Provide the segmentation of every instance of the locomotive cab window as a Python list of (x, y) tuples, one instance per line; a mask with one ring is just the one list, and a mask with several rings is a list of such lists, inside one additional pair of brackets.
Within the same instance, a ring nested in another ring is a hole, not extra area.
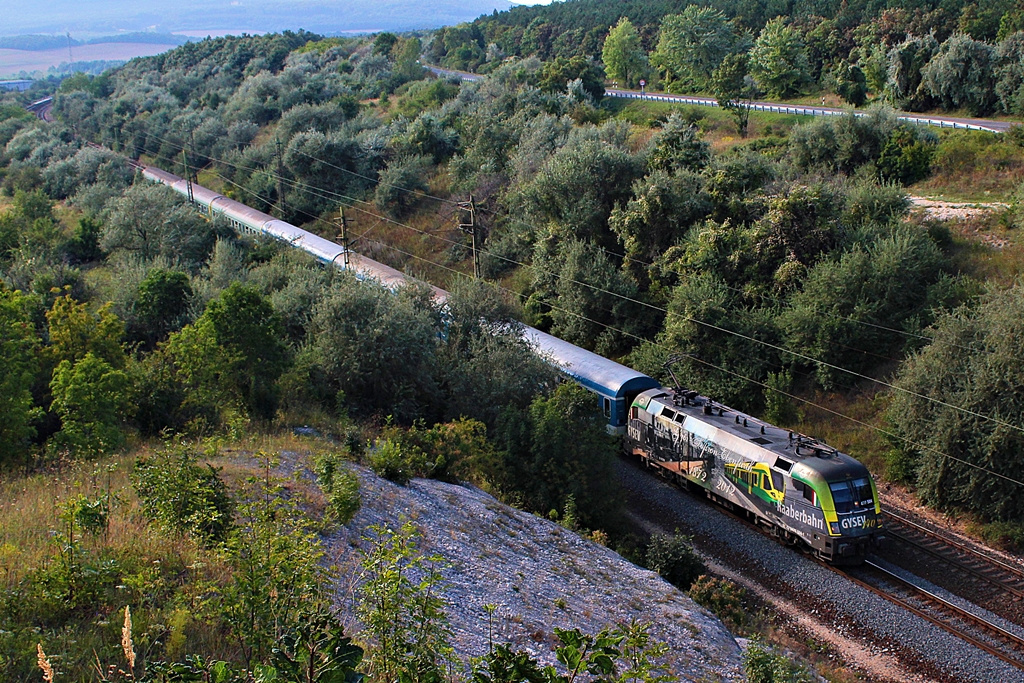
[(611, 400), (607, 398), (603, 398), (603, 410), (605, 417), (611, 417)]
[(836, 513), (844, 513), (852, 511), (855, 507), (854, 494), (853, 490), (849, 483), (845, 482), (830, 483), (829, 488), (831, 492)]

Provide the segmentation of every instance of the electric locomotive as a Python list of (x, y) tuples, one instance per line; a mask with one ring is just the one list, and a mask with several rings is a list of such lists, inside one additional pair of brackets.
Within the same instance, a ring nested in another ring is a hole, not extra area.
[(650, 468), (686, 487), (703, 489), (707, 496), (732, 509), (739, 509), (790, 544), (805, 544), (820, 558), (832, 564), (855, 564), (863, 561), (882, 539), (881, 512), (876, 487), (867, 469), (860, 462), (820, 441), (769, 424), (715, 402), (693, 391), (660, 387), (641, 392), (630, 405), (624, 446), (628, 454), (639, 456)]

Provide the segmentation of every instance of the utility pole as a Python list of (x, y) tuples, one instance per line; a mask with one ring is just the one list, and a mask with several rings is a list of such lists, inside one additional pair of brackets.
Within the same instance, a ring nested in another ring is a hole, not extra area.
[(284, 199), (283, 180), (284, 172), (281, 145), (279, 137), (275, 137), (276, 152), (277, 158), (277, 194), (279, 212), (283, 218), (284, 212)]
[(187, 193), (188, 199), (191, 204), (194, 204), (193, 186), (192, 175), (190, 172), (186, 148), (183, 145), (182, 152), (184, 170), (184, 174), (187, 185)]
[(459, 229), (472, 236), (472, 250), (474, 273), (474, 277), (479, 279), (480, 275), (479, 270), (479, 260), (477, 246), (477, 234), (476, 213), (475, 200), (471, 194), (468, 202), (458, 202), (458, 209), (469, 212), (469, 223), (459, 223)]
[(341, 233), (341, 242), (344, 250), (343, 253), (343, 263), (346, 270), (349, 268), (350, 261), (349, 256), (348, 222), (348, 220), (345, 215), (344, 207), (340, 207), (340, 218), (339, 218)]

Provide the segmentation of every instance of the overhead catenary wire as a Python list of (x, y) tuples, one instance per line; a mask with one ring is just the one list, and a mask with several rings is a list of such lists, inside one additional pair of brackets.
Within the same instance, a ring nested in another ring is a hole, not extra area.
[[(1024, 482), (987, 468), (949, 454), (927, 445), (918, 443), (912, 440), (822, 405), (814, 401), (780, 389), (698, 357), (691, 357), (694, 361), (763, 388), (875, 431), (888, 438), (900, 441), (919, 450), (928, 451), (968, 467), (999, 478), (1024, 488)], [(616, 332), (630, 338), (649, 343), (671, 352), (671, 348), (659, 342), (648, 340), (640, 336), (557, 306), (551, 305), (552, 309)], [(468, 274), (432, 260), (373, 239), (367, 240), (414, 259), (468, 278)], [(263, 197), (231, 180), (217, 174), (226, 181), (265, 202)], [(524, 294), (497, 284), (490, 285), (515, 296), (523, 298)], [(301, 212), (311, 216), (308, 212)]]
[[(515, 265), (533, 269), (610, 296), (616, 297), (633, 304), (663, 313), (666, 317), (671, 316), (726, 334), (732, 335), (745, 340), (800, 359), (812, 363), (838, 371), (932, 403), (1024, 433), (1024, 427), (953, 404), (938, 398), (929, 396), (856, 371), (847, 369), (837, 364), (815, 358), (803, 353), (689, 316), (674, 312), (665, 307), (660, 306), (572, 278), (567, 278), (559, 274), (485, 250), (481, 249), (482, 253), (498, 258)], [(377, 215), (353, 205), (353, 209), (430, 237), (455, 245), (462, 246), (461, 242), (427, 232), (396, 220)], [(282, 179), (294, 187), (311, 189), (315, 192), (322, 192), (321, 197), (327, 199), (328, 195), (367, 205), (372, 203), (339, 193), (319, 188), (311, 188), (308, 184), (288, 179)], [(233, 167), (254, 170), (219, 160), (211, 159)]]

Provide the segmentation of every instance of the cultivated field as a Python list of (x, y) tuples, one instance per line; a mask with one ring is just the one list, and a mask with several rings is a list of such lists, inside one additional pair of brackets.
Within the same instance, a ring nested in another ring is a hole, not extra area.
[[(7, 77), (15, 75), (22, 71), (44, 71), (49, 68), (69, 61), (68, 50), (66, 48), (40, 51), (0, 49), (0, 77)], [(173, 45), (148, 44), (144, 43), (99, 43), (72, 47), (72, 56), (75, 61), (118, 60), (127, 60), (135, 57), (155, 55), (173, 48)]]

